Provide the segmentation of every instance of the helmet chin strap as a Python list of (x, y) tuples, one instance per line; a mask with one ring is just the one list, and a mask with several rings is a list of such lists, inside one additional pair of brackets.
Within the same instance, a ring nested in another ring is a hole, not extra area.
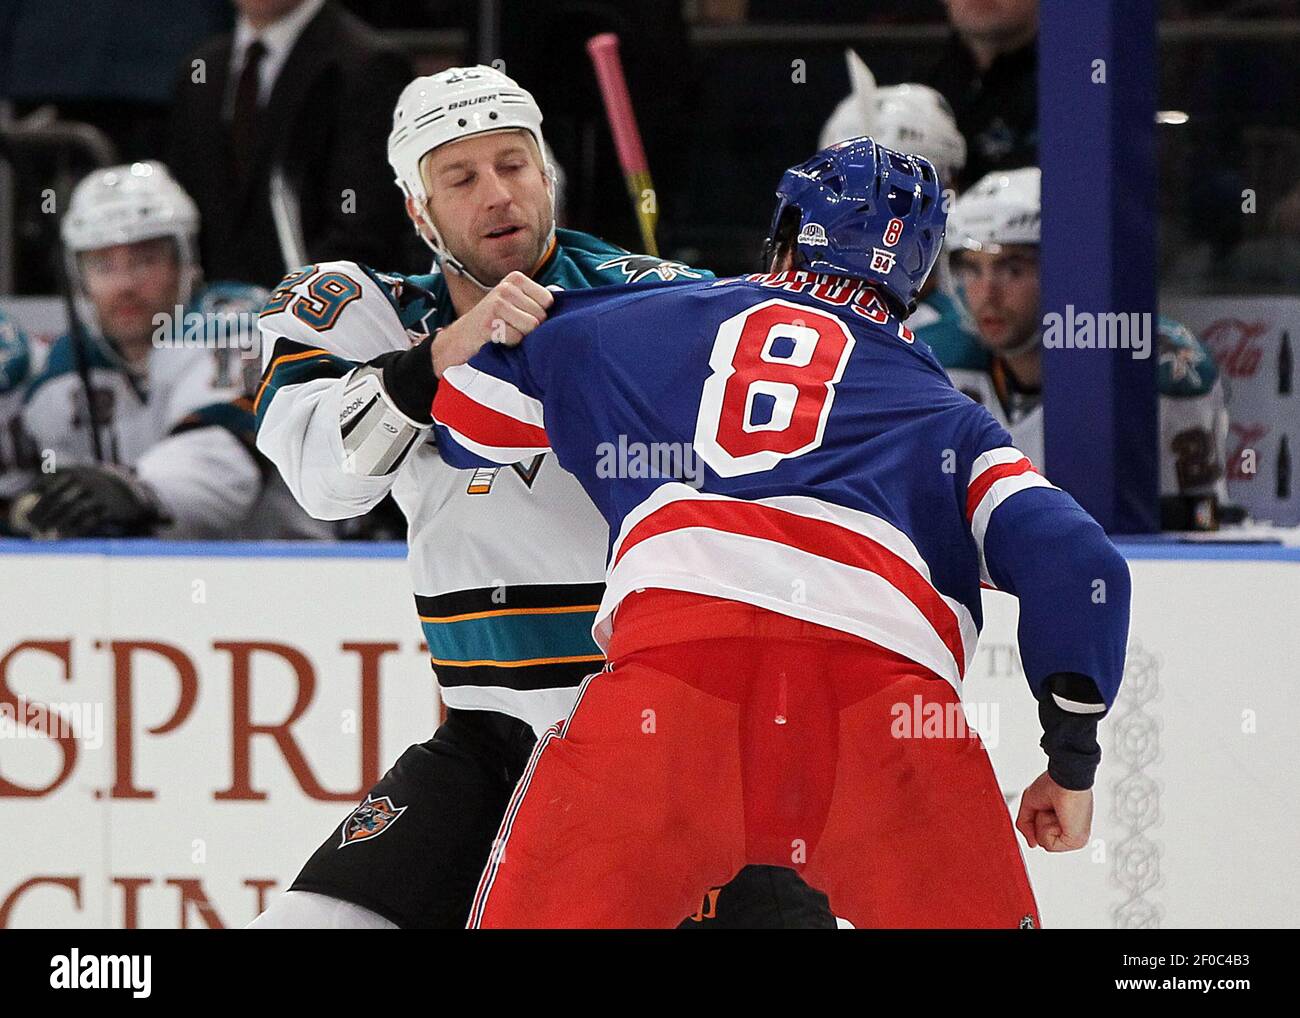
[(450, 250), (442, 239), (440, 232), (429, 223), (433, 239), (430, 245), (444, 270), (449, 270), (459, 276), (463, 277), (486, 293), (492, 289), (492, 285), (484, 282), (474, 275), (465, 263), (452, 254)]

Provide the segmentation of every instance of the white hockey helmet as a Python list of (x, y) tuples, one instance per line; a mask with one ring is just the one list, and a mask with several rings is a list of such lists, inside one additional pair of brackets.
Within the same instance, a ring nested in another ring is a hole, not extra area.
[(1037, 166), (1008, 171), (995, 171), (987, 175), (958, 197), (949, 217), (945, 244), (950, 251), (969, 250), (996, 253), (1005, 245), (1038, 245), (1040, 241), (1041, 207), (1041, 173)]
[(194, 202), (162, 163), (150, 160), (99, 169), (91, 172), (76, 185), (60, 227), (69, 271), (78, 289), (84, 289), (77, 254), (107, 247), (163, 237), (175, 238), (180, 267), (181, 283), (180, 303), (187, 303), (196, 285), (199, 273), (196, 244), (199, 227), (199, 212)]
[(910, 83), (878, 88), (871, 70), (852, 49), (845, 51), (852, 89), (850, 95), (840, 102), (822, 129), (819, 144), (820, 149), (851, 138), (870, 136), (885, 147), (921, 156), (933, 163), (943, 179), (948, 181), (965, 166), (966, 143), (958, 128), (949, 103), (939, 92), (925, 85)]
[(388, 159), (402, 192), (414, 200), (419, 218), (432, 235), (432, 242), (425, 238), (440, 261), (487, 289), (446, 246), (427, 212), (428, 195), (419, 166), (425, 154), (451, 141), (502, 130), (525, 130), (534, 137), (552, 193), (551, 236), (554, 232), (555, 179), (541, 131), (542, 113), (531, 94), (502, 72), (485, 65), (451, 68), (433, 75), (416, 78), (405, 87), (396, 104), (388, 144)]

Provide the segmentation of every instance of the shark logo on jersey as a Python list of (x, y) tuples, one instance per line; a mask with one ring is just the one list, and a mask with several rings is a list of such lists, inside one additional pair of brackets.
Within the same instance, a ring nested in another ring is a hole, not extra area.
[(1176, 346), (1166, 343), (1162, 336), (1161, 341), (1161, 351), (1159, 361), (1162, 367), (1168, 365), (1174, 383), (1187, 381), (1196, 389), (1203, 385), (1200, 369), (1205, 359), (1204, 355), (1198, 350), (1188, 347)]
[(365, 801), (359, 805), (343, 824), (340, 848), (376, 837), (388, 829), (407, 810), (407, 806), (396, 806), (387, 795), (376, 799), (368, 795)]
[(432, 332), (437, 314), (437, 306), (433, 294), (426, 288), (400, 275), (373, 271), (372, 278), (386, 289), (412, 344), (416, 345)]
[(670, 281), (680, 277), (691, 279), (704, 279), (703, 275), (681, 262), (665, 260), (646, 255), (638, 255), (628, 254), (605, 262), (597, 266), (597, 270), (617, 269), (623, 273), (628, 283), (635, 283), (646, 279), (657, 278), (662, 281)]
[(1163, 395), (1178, 397), (1200, 396), (1209, 391), (1218, 377), (1217, 369), (1204, 347), (1192, 335), (1171, 330), (1162, 321), (1158, 337), (1160, 390)]
[(375, 279), (387, 288), (393, 302), (401, 306), (407, 283), (404, 277), (394, 274), (374, 271), (373, 275)]

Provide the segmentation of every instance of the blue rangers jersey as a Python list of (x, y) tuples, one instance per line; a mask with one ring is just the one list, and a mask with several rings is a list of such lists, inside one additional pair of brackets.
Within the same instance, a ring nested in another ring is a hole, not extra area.
[(510, 462), (550, 450), (577, 477), (610, 526), (606, 587), (593, 632), (606, 646), (619, 600), (639, 588), (658, 587), (732, 599), (857, 635), (915, 662), (959, 689), (981, 628), (981, 582), (1020, 597), (1020, 643), (1025, 669), (1036, 697), (1056, 672), (1090, 677), (1109, 707), (1120, 683), (1128, 623), (1129, 582), (1126, 564), (1096, 523), (1066, 494), (1043, 478), (986, 410), (953, 388), (933, 354), (860, 281), (786, 271), (719, 281), (561, 294), (551, 319), (513, 349), (491, 347), (445, 374), (433, 406), (443, 457), (456, 462)]

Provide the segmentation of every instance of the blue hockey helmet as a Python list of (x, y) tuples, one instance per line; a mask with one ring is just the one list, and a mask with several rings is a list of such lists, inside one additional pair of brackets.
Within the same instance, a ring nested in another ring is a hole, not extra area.
[(799, 269), (863, 279), (876, 286), (894, 306), (895, 313), (911, 314), (921, 289), (942, 249), (946, 218), (939, 175), (927, 159), (885, 148), (866, 136), (831, 145), (785, 173), (776, 192), (778, 200), (767, 245), (768, 260), (789, 230)]

